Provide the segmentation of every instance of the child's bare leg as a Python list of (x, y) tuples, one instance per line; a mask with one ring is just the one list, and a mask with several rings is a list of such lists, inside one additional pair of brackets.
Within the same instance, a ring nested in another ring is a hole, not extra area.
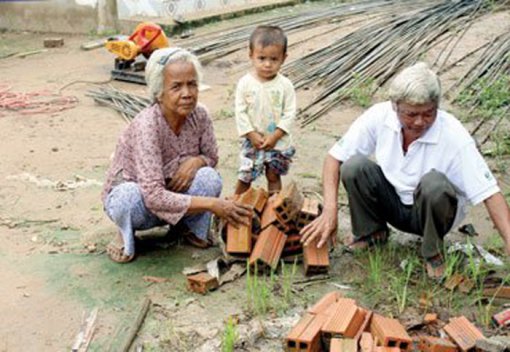
[(271, 195), (280, 191), (282, 187), (281, 179), (280, 175), (279, 175), (268, 169), (266, 169), (266, 176), (268, 183), (268, 191), (270, 195)]
[(243, 193), (249, 189), (251, 185), (251, 183), (247, 183), (240, 180), (238, 180), (236, 185), (235, 194), (238, 195), (242, 194)]

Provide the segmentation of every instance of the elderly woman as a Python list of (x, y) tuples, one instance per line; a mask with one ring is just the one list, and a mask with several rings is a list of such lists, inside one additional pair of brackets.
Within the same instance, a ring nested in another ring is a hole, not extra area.
[(443, 238), (466, 214), (465, 205), (484, 203), (510, 254), (510, 213), (506, 202), (490, 170), (477, 149), (474, 140), (455, 117), (439, 108), (441, 88), (438, 76), (423, 63), (417, 63), (399, 73), (390, 85), (389, 94), (390, 100), (373, 106), (355, 121), (344, 136), (330, 149), (323, 166), (324, 210), (321, 216), (302, 230), (302, 239), (306, 246), (317, 238), (319, 248), (331, 237), (336, 238), (338, 185), (341, 179), (348, 195), (353, 238), (349, 246), (353, 249), (361, 249), (378, 242), (384, 242), (388, 236), (388, 223), (399, 229), (422, 237), (421, 253), (425, 260), (428, 275), (433, 278), (441, 277), (445, 269), (443, 259)]
[(218, 152), (211, 119), (206, 109), (197, 103), (200, 78), (200, 64), (195, 56), (182, 48), (166, 48), (154, 52), (147, 63), (146, 82), (154, 103), (138, 114), (119, 139), (103, 192), (103, 201), (106, 213), (119, 229), (118, 237), (108, 245), (107, 252), (112, 260), (122, 263), (131, 261), (135, 256), (134, 234), (136, 230), (142, 230), (167, 224), (178, 225), (187, 241), (196, 246), (204, 248), (208, 246), (208, 232), (212, 213), (236, 226), (247, 222), (247, 217), (251, 215), (250, 209), (231, 201), (218, 198), (222, 188), (221, 178), (214, 168), (218, 160)]

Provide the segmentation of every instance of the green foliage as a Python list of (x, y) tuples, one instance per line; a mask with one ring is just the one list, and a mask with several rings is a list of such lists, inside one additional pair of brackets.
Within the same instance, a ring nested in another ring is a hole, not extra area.
[(369, 107), (372, 103), (372, 96), (375, 90), (374, 79), (370, 78), (363, 79), (358, 73), (353, 73), (353, 81), (352, 88), (347, 88), (346, 93), (350, 100), (354, 102), (358, 106), (365, 108)]
[(222, 108), (217, 114), (217, 120), (221, 120), (228, 119), (234, 117), (234, 112), (230, 109), (226, 108)]
[(276, 275), (274, 270), (271, 271), (269, 277), (263, 275), (259, 275), (257, 266), (254, 266), (253, 270), (247, 270), (246, 281), (246, 288), (248, 303), (248, 310), (252, 313), (258, 316), (262, 316), (270, 312), (284, 313), (291, 305), (293, 298), (292, 286), (297, 270), (297, 261), (294, 262), (290, 269), (282, 261), (280, 276)]
[(238, 338), (238, 332), (237, 334), (236, 324), (233, 318), (229, 317), (227, 321), (223, 335), (222, 342), (222, 352), (233, 352), (234, 350), (235, 344)]
[(464, 89), (454, 101), (463, 107), (470, 109), (474, 106), (476, 107), (472, 115), (484, 119), (493, 119), (502, 116), (506, 111), (510, 103), (510, 75), (504, 75), (493, 82), (490, 82), (485, 79), (481, 79), (475, 82), (472, 86), (467, 89)]

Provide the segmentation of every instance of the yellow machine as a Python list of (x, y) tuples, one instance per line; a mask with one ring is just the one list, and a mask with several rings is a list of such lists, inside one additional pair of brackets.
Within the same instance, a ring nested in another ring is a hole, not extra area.
[(114, 68), (111, 72), (113, 79), (137, 83), (141, 84), (145, 84), (144, 72), (146, 61), (155, 50), (162, 48), (169, 47), (169, 42), (164, 32), (160, 26), (154, 23), (148, 22), (143, 22), (138, 25), (132, 35), (123, 39), (117, 37), (109, 39), (105, 44), (105, 48), (116, 55)]
[(148, 22), (143, 22), (136, 27), (134, 33), (126, 40), (110, 40), (106, 42), (105, 47), (111, 52), (117, 55), (120, 59), (128, 61), (133, 60), (142, 53), (147, 59), (153, 51), (157, 49), (168, 47), (169, 43), (167, 38), (164, 32), (160, 26), (154, 23)]

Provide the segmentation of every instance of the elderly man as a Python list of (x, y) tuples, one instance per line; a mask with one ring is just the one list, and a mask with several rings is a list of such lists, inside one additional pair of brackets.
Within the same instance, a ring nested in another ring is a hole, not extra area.
[[(466, 213), (466, 205), (484, 202), (494, 224), (505, 242), (506, 252), (510, 254), (510, 215), (508, 205), (487, 165), (478, 151), (474, 140), (456, 118), (444, 111), (438, 109), (441, 92), (439, 78), (423, 63), (419, 63), (403, 70), (392, 82), (389, 91), (390, 101), (374, 105), (354, 122), (345, 135), (330, 149), (323, 166), (324, 211), (321, 216), (302, 230), (302, 240), (306, 246), (319, 236), (318, 247), (323, 246), (331, 235), (334, 243), (336, 238), (338, 185), (341, 178), (348, 195), (353, 237), (349, 247), (361, 249), (386, 240), (388, 236), (388, 223), (400, 230), (422, 236), (421, 254), (425, 257), (428, 276), (435, 278), (443, 276), (444, 266), (442, 254), (444, 236), (463, 219)], [(368, 157), (373, 155), (375, 162)]]

